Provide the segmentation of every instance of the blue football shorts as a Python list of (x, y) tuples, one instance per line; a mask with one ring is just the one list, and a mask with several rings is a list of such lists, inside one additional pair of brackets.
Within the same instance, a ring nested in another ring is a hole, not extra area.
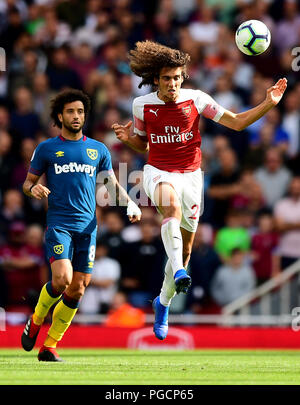
[(97, 226), (92, 233), (85, 233), (70, 231), (60, 228), (47, 228), (45, 235), (46, 253), (50, 264), (59, 259), (69, 259), (72, 264), (73, 270), (85, 273), (92, 273), (95, 256), (96, 244)]

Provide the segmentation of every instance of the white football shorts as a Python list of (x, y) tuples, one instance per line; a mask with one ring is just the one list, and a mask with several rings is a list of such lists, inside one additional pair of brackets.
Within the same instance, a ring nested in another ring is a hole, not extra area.
[[(182, 217), (180, 226), (190, 232), (195, 232), (198, 224), (200, 215), (202, 214), (204, 201), (203, 176), (201, 169), (191, 172), (182, 173), (174, 172), (170, 172), (158, 169), (152, 165), (146, 164), (144, 168), (143, 184), (145, 192), (152, 202), (155, 204), (154, 193), (157, 184), (164, 182), (171, 184), (177, 193), (181, 205)], [(169, 203), (166, 199), (163, 203), (166, 205)]]

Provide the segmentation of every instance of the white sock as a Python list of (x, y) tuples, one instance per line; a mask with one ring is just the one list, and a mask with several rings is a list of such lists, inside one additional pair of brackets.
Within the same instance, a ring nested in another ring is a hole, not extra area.
[(182, 237), (180, 229), (180, 222), (174, 217), (170, 217), (163, 220), (161, 228), (161, 234), (163, 243), (173, 271), (173, 277), (178, 270), (183, 269), (183, 244)]
[(160, 299), (160, 303), (165, 306), (170, 306), (172, 298), (174, 297), (176, 293), (175, 284), (172, 268), (170, 262), (170, 260), (168, 260), (165, 267), (165, 274), (164, 279), (159, 298)]

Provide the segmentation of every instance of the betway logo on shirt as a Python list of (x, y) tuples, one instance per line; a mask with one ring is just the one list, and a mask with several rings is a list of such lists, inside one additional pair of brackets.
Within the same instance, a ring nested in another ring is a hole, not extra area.
[(151, 142), (154, 143), (158, 144), (165, 143), (172, 143), (185, 142), (191, 140), (193, 137), (193, 131), (185, 132), (180, 133), (180, 128), (179, 126), (173, 127), (175, 126), (165, 126), (165, 134), (163, 135), (159, 135), (152, 133), (150, 134)]
[(91, 165), (85, 164), (80, 164), (75, 162), (71, 162), (68, 164), (60, 165), (55, 163), (54, 166), (55, 174), (67, 173), (71, 172), (84, 173), (88, 174), (91, 178), (93, 176), (96, 169), (96, 167)]

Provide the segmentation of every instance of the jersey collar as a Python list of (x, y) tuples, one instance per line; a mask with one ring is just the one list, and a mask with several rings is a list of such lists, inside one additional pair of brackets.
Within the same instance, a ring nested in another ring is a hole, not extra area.
[(87, 138), (84, 134), (79, 140), (75, 141), (69, 140), (65, 138), (60, 134), (58, 137), (64, 142), (69, 141), (74, 142), (78, 142), (82, 140), (82, 141), (86, 141)]

